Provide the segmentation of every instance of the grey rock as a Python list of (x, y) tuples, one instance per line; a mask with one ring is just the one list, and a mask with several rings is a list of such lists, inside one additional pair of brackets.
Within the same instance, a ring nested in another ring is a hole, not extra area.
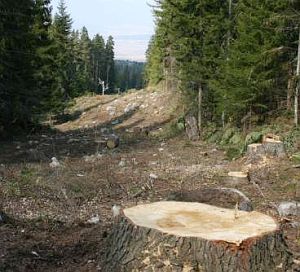
[(286, 202), (282, 202), (277, 206), (277, 210), (280, 216), (295, 216), (300, 215), (300, 203), (295, 201), (290, 201), (292, 202), (284, 201)]

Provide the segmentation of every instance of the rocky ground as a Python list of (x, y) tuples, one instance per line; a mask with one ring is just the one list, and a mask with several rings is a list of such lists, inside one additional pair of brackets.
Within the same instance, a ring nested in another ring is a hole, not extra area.
[[(171, 93), (163, 93), (148, 91), (133, 92), (123, 96), (92, 96), (79, 99), (72, 108), (57, 120), (50, 120), (53, 130), (13, 141), (0, 143), (0, 184), (1, 210), (8, 216), (0, 215), (0, 271), (101, 271), (101, 262), (105, 253), (105, 240), (113, 223), (112, 206), (116, 204), (126, 207), (164, 199), (173, 191), (215, 187), (235, 187), (247, 195), (252, 201), (255, 209), (276, 217), (284, 229), (286, 238), (295, 259), (294, 271), (299, 271), (300, 253), (300, 216), (278, 215), (278, 205), (283, 201), (291, 201), (297, 199), (297, 184), (300, 178), (300, 169), (295, 167), (289, 159), (267, 159), (251, 164), (245, 157), (230, 162), (223, 151), (216, 146), (199, 141), (190, 142), (183, 135), (171, 139), (165, 125), (173, 118), (176, 99)], [(120, 136), (120, 147), (111, 150), (107, 149), (102, 139), (104, 134), (114, 133)], [(241, 181), (233, 184), (227, 178), (228, 171), (249, 171), (250, 182)]]

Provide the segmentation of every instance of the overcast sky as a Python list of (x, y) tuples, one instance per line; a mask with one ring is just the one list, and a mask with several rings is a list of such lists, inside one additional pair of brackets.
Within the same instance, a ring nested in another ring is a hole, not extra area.
[[(80, 29), (84, 26), (86, 26), (89, 32), (91, 38), (97, 33), (106, 37), (109, 35), (113, 36), (115, 40), (115, 47), (116, 59), (145, 60), (145, 54), (150, 36), (154, 33), (154, 25), (153, 21), (152, 10), (149, 4), (153, 4), (153, 0), (70, 0), (65, 0), (70, 14), (73, 20), (73, 28)], [(55, 14), (59, 0), (52, 0), (53, 11)]]

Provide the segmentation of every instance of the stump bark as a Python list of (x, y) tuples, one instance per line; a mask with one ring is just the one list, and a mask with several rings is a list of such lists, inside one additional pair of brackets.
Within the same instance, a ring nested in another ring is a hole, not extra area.
[(282, 141), (280, 141), (280, 137), (276, 135), (269, 133), (263, 136), (263, 138), (262, 143), (259, 143), (248, 145), (247, 150), (248, 157), (253, 158), (261, 157), (264, 156), (268, 156), (281, 158), (286, 157), (286, 154), (284, 145)]
[(200, 139), (200, 136), (196, 118), (193, 115), (189, 114), (185, 117), (185, 121), (186, 133), (190, 141), (196, 141)]
[(109, 247), (107, 252), (103, 271), (123, 272), (128, 271), (146, 271), (179, 272), (198, 271), (209, 272), (288, 271), (291, 263), (291, 257), (287, 250), (281, 231), (274, 220), (270, 217), (257, 212), (239, 212), (235, 220), (235, 211), (199, 203), (171, 202), (158, 202), (126, 209), (115, 226), (108, 240)]

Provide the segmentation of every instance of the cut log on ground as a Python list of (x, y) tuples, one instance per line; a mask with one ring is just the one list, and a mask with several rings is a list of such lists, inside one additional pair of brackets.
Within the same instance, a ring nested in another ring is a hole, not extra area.
[(186, 133), (190, 141), (195, 141), (199, 140), (200, 136), (198, 127), (197, 122), (197, 120), (193, 115), (189, 114), (185, 117), (185, 121)]
[(249, 174), (245, 172), (229, 172), (228, 175), (225, 180), (226, 183), (231, 186), (237, 186), (243, 184), (248, 184), (249, 182)]
[(233, 209), (238, 202), (238, 209), (245, 211), (253, 211), (252, 204), (250, 200), (245, 194), (238, 190), (231, 188), (207, 188), (205, 189), (201, 189), (190, 191), (172, 192), (167, 198), (168, 201), (192, 202), (203, 203), (224, 208), (228, 208)]
[(150, 204), (137, 206), (129, 209), (125, 209), (108, 240), (109, 247), (107, 253), (103, 271), (116, 271), (120, 272), (131, 271), (154, 271), (171, 272), (175, 271), (228, 272), (288, 271), (292, 261), (291, 255), (288, 251), (280, 229), (273, 218), (257, 212), (247, 212), (239, 211), (235, 220), (235, 210), (225, 209), (199, 203), (173, 202), (157, 202)]

